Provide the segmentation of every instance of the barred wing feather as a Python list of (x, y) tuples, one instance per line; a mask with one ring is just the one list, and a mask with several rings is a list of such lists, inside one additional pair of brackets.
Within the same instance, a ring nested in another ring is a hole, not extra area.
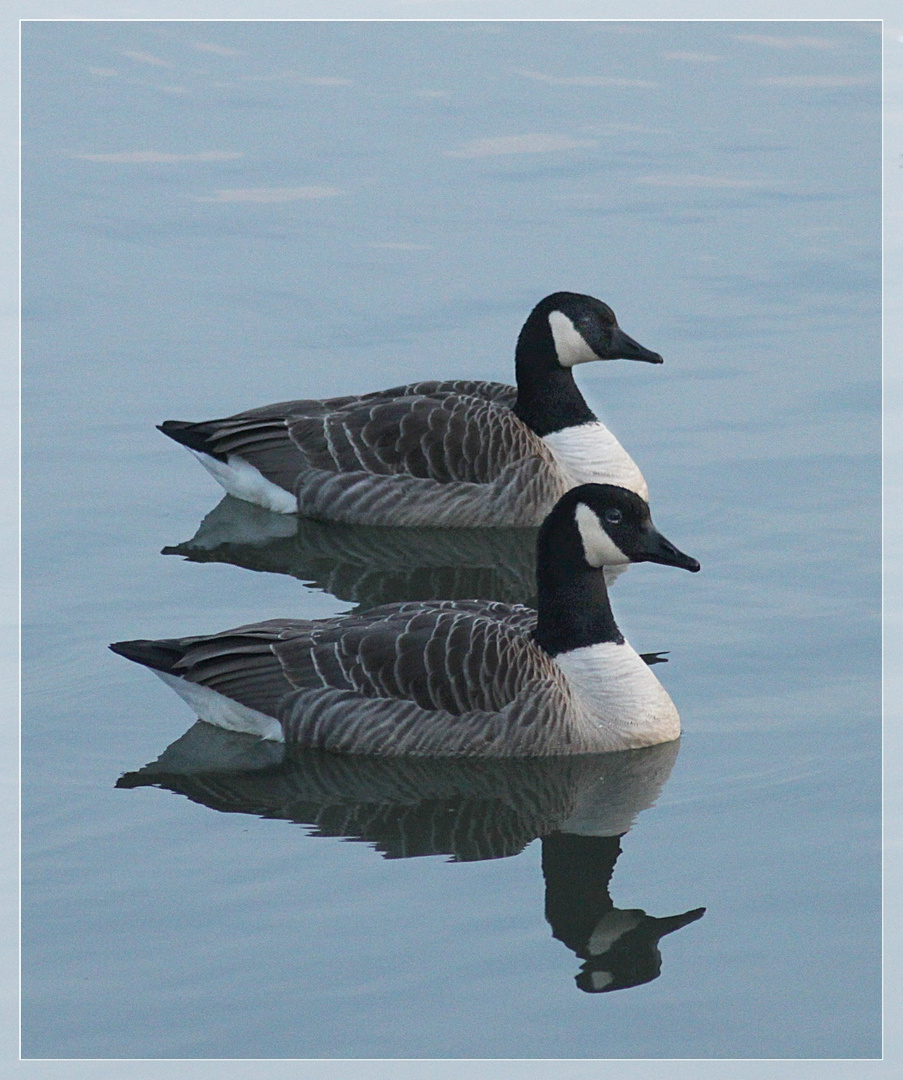
[[(356, 396), (283, 402), (245, 411), (227, 418), (193, 424), (172, 421), (167, 424), (194, 431), (205, 439), (208, 452), (226, 457), (231, 454), (240, 455), (275, 482), (282, 482), (274, 469), (274, 455), (285, 455), (283, 470), (289, 469), (292, 481), (302, 467), (341, 469), (363, 467), (378, 473), (400, 471), (391, 464), (400, 462), (423, 438), (424, 446), (412, 457), (419, 462), (425, 456), (442, 460), (430, 443), (447, 443), (449, 423), (456, 433), (467, 434), (470, 460), (477, 456), (473, 444), (477, 436), (468, 429), (467, 411), (482, 415), (489, 406), (501, 414), (509, 412), (516, 398), (516, 388), (496, 383), (462, 380), (421, 382)], [(449, 415), (430, 420), (423, 415), (437, 409)], [(405, 419), (405, 430), (401, 433), (391, 427)]]
[(300, 513), (304, 516), (362, 525), (421, 527), (532, 527), (538, 525), (570, 485), (543, 444), (536, 453), (508, 463), (491, 483), (460, 481), (447, 482), (401, 474), (377, 475), (367, 471), (337, 472), (325, 469), (309, 469), (300, 475), (295, 489)]
[(483, 484), (494, 482), (510, 462), (544, 452), (544, 444), (503, 404), (480, 397), (445, 392), (428, 395), (409, 395), (388, 400), (358, 401), (324, 415), (295, 413), (286, 419), (287, 432), (310, 468), (341, 472), (365, 471), (375, 475), (402, 475), (446, 483), (458, 481)]

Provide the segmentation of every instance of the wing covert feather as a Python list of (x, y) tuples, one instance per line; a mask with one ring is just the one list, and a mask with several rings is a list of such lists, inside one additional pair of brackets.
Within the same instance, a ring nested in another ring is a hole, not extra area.
[(437, 393), (430, 396), (411, 395), (372, 402), (361, 399), (325, 415), (296, 412), (285, 420), (287, 431), (309, 468), (335, 472), (363, 471), (375, 475), (401, 475), (445, 483), (460, 482), (483, 484), (494, 482), (510, 464), (535, 455), (546, 455), (543, 441), (526, 427), (504, 403), (453, 393)]

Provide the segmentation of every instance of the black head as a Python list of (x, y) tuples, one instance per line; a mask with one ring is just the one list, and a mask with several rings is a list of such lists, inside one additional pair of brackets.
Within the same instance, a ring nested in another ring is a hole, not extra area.
[(645, 348), (621, 330), (614, 313), (608, 305), (591, 296), (567, 292), (557, 292), (545, 298), (535, 307), (524, 326), (517, 350), (550, 354), (562, 368), (570, 369), (577, 364), (596, 360), (629, 359), (653, 363), (663, 363), (661, 355)]
[(640, 910), (613, 909), (601, 921), (593, 933), (604, 939), (612, 939), (605, 952), (593, 956), (584, 963), (576, 979), (577, 987), (588, 993), (609, 992), (648, 983), (660, 975), (662, 958), (657, 944), (661, 938), (701, 918), (705, 913), (705, 908), (698, 908), (678, 915), (662, 918), (653, 917)]
[(633, 492), (613, 485), (589, 484), (572, 489), (559, 500), (540, 528), (537, 543), (537, 625), (532, 638), (551, 656), (580, 647), (606, 642), (623, 643), (623, 638), (612, 614), (602, 567), (633, 561), (655, 561), (697, 571), (700, 563), (677, 550), (652, 525), (647, 504)]
[(606, 484), (585, 484), (570, 490), (559, 501), (541, 527), (539, 542), (542, 561), (564, 560), (595, 568), (632, 562), (650, 561), (679, 567), (696, 573), (700, 568), (699, 562), (681, 552), (656, 529), (652, 522), (648, 504), (638, 495), (624, 488)]
[(518, 338), (515, 360), (518, 394), (513, 412), (540, 437), (574, 425), (595, 421), (596, 417), (583, 398), (574, 380), (572, 367), (588, 361), (624, 358), (661, 364), (661, 356), (644, 348), (620, 330), (611, 307), (590, 296), (558, 291), (538, 303), (525, 323)]

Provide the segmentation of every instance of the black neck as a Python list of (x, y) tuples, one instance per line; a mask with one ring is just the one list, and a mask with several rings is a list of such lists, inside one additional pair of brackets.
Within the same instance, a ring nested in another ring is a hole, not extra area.
[(590, 567), (585, 562), (582, 543), (577, 532), (570, 508), (571, 522), (563, 521), (554, 511), (540, 529), (537, 550), (537, 626), (533, 636), (537, 644), (551, 656), (577, 648), (605, 642), (623, 643), (624, 639), (615, 622), (610, 605), (603, 569)]
[(528, 319), (518, 339), (515, 361), (518, 394), (513, 412), (538, 435), (543, 436), (571, 426), (597, 420), (596, 416), (588, 406), (576, 384), (570, 369), (562, 367), (558, 361), (551, 329), (546, 314)]
[(609, 883), (621, 849), (619, 836), (602, 837), (554, 832), (541, 838), (542, 869), (546, 887), (545, 902), (545, 915), (552, 928), (553, 936), (583, 957), (588, 956), (587, 949), (592, 933), (599, 921), (614, 908), (609, 892)]

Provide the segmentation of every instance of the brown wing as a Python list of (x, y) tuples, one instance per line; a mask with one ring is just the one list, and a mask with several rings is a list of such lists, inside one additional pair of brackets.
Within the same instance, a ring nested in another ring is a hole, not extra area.
[(338, 689), (350, 689), (366, 697), (405, 698), (428, 710), (444, 710), (457, 715), (473, 710), (498, 711), (510, 703), (526, 680), (535, 681), (538, 668), (544, 677), (556, 668), (522, 631), (503, 618), (516, 607), (467, 602), (390, 605), (356, 615), (309, 624), (298, 633), (288, 633), (272, 646), (289, 682), (297, 688), (329, 686)]
[(516, 396), (515, 388), (495, 383), (461, 380), (414, 383), (358, 397), (286, 402), (241, 413), (229, 418), (195, 424), (167, 420), (161, 430), (189, 446), (225, 460), (232, 453), (245, 459), (272, 481), (293, 492), (299, 473), (310, 468), (335, 472), (362, 471), (376, 475), (402, 474), (445, 482), (460, 480), (478, 483), (491, 482), (509, 462), (536, 452), (539, 441), (510, 411)]

